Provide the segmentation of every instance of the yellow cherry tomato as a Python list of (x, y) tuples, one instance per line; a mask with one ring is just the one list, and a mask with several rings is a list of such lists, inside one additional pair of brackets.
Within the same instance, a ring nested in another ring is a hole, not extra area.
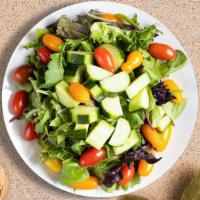
[(112, 15), (114, 14), (108, 13), (102, 13), (102, 15), (101, 13), (99, 17), (104, 19), (116, 22), (122, 24), (123, 23), (122, 19), (119, 18), (119, 17)]
[(137, 51), (134, 51), (129, 54), (127, 59), (126, 62), (121, 65), (121, 70), (127, 72), (127, 73), (131, 73), (134, 69), (138, 68), (142, 63), (143, 61), (143, 57), (141, 52)]
[(75, 183), (71, 184), (71, 187), (75, 189), (93, 189), (97, 188), (99, 184), (98, 183), (98, 179), (96, 177), (92, 176), (89, 177), (89, 178), (81, 182), (77, 183)]
[(62, 168), (62, 164), (61, 160), (53, 158), (48, 158), (44, 163), (46, 166), (54, 172), (56, 173), (60, 173)]
[(163, 145), (161, 146), (163, 146), (163, 150), (167, 147), (169, 140), (171, 136), (172, 130), (172, 125), (169, 125), (163, 133), (160, 133), (161, 140), (163, 141)]
[(152, 129), (149, 124), (145, 124), (140, 128), (142, 128), (142, 132), (147, 141), (158, 151), (159, 151), (159, 152), (164, 150), (164, 144), (162, 139), (161, 138), (161, 134), (157, 132), (157, 130), (156, 129)]
[(138, 167), (138, 172), (140, 176), (148, 176), (152, 171), (154, 167), (154, 164), (150, 164), (144, 160), (140, 160)]
[(173, 80), (169, 79), (167, 81), (166, 79), (163, 83), (172, 93), (176, 98), (171, 101), (177, 104), (180, 104), (183, 100), (182, 94), (179, 87), (177, 85)]
[(69, 91), (71, 95), (75, 100), (80, 102), (81, 103), (88, 103), (90, 99), (90, 95), (88, 89), (86, 87), (79, 83), (72, 83), (69, 87)]
[(44, 35), (42, 39), (44, 45), (49, 48), (49, 49), (53, 51), (58, 52), (60, 51), (60, 45), (63, 44), (63, 40), (57, 36), (52, 34), (47, 33), (47, 34)]

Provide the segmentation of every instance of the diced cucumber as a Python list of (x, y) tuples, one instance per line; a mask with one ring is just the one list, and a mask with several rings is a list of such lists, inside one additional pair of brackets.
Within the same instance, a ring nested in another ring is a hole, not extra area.
[(120, 146), (124, 144), (125, 144), (126, 141), (130, 134), (131, 130), (131, 128), (128, 121), (126, 119), (122, 118), (121, 118), (119, 119), (118, 119), (116, 127), (114, 132), (109, 142), (110, 145), (113, 146)]
[(120, 103), (120, 99), (119, 96), (114, 96), (116, 97), (107, 97), (102, 100), (101, 103), (102, 108), (106, 115), (113, 119), (116, 119), (120, 117), (121, 116), (123, 116), (123, 111)]
[(100, 80), (100, 85), (104, 91), (108, 92), (118, 93), (124, 91), (129, 86), (130, 82), (130, 78), (128, 74), (129, 73), (124, 72), (120, 72), (108, 78), (101, 81)]
[(65, 81), (61, 81), (57, 84), (56, 84), (55, 88), (56, 94), (60, 103), (66, 107), (68, 108), (72, 108), (78, 106), (79, 104), (79, 102), (73, 99), (73, 98), (70, 94), (68, 90), (68, 86), (69, 86)]
[(143, 89), (139, 92), (138, 93), (138, 94), (131, 99), (129, 103), (129, 111), (131, 112), (141, 109), (147, 109), (149, 106), (149, 97), (148, 90), (149, 89), (145, 88)]
[(132, 147), (139, 141), (139, 137), (138, 134), (135, 129), (133, 129), (130, 134), (128, 138), (124, 144), (125, 145), (119, 146), (113, 147), (113, 148), (115, 155), (117, 155), (121, 154), (126, 151), (127, 151)]
[(160, 132), (164, 132), (165, 130), (171, 122), (171, 120), (169, 116), (165, 115), (160, 121), (158, 127), (156, 127)]
[(89, 124), (94, 122), (98, 120), (99, 118), (99, 109), (97, 107), (93, 106), (85, 106), (82, 105), (78, 106), (70, 110), (73, 123), (74, 122), (80, 124)]
[(104, 120), (100, 120), (102, 121), (99, 121), (97, 125), (94, 128), (89, 134), (86, 140), (86, 142), (97, 149), (100, 149), (104, 145), (111, 135), (114, 130), (114, 127)]
[(151, 82), (147, 73), (144, 73), (141, 75), (132, 82), (130, 86), (126, 89), (126, 92), (129, 98), (131, 99), (133, 97), (141, 90), (145, 87)]
[(102, 45), (101, 46), (101, 47), (106, 48), (108, 50), (112, 57), (114, 62), (115, 70), (116, 71), (117, 71), (124, 61), (124, 56), (123, 51), (119, 48), (111, 44), (104, 44)]
[(65, 70), (64, 80), (68, 82), (70, 84), (76, 82), (81, 82), (83, 75), (83, 71), (84, 73), (85, 66), (68, 66)]
[(100, 81), (105, 79), (113, 75), (114, 74), (102, 68), (91, 64), (87, 64), (86, 69), (88, 75), (91, 80), (93, 80)]
[(91, 80), (88, 80), (84, 82), (83, 85), (87, 88), (89, 89), (96, 85), (96, 82), (95, 82)]
[(91, 88), (90, 91), (92, 98), (96, 100), (98, 102), (99, 102), (106, 97), (106, 95), (100, 87), (96, 84), (96, 85)]
[(89, 127), (89, 124), (76, 124), (74, 129), (76, 133), (80, 134), (87, 135)]
[(152, 111), (150, 117), (151, 122), (153, 127), (156, 128), (159, 124), (161, 120), (165, 113), (162, 107), (160, 106), (155, 106), (155, 107)]
[(92, 52), (76, 51), (67, 51), (67, 62), (68, 62), (72, 64), (92, 64), (93, 62), (93, 54)]

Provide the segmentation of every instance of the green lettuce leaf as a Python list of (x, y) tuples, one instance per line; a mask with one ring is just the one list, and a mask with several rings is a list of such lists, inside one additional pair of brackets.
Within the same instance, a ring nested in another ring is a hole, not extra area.
[(71, 146), (72, 151), (79, 155), (80, 156), (85, 149), (86, 151), (87, 146), (88, 147), (87, 143), (83, 140), (80, 140), (80, 141), (76, 143)]
[(173, 73), (182, 68), (185, 63), (186, 63), (187, 59), (186, 55), (181, 51), (180, 50), (176, 50), (176, 58), (168, 62), (169, 74)]
[(28, 93), (32, 91), (33, 88), (31, 83), (29, 82), (24, 84), (19, 84), (18, 82), (17, 86), (19, 90), (22, 90), (28, 92)]
[(88, 168), (81, 167), (78, 163), (73, 161), (69, 159), (68, 159), (64, 161), (63, 160), (63, 165), (60, 177), (60, 180), (61, 184), (65, 185), (69, 185), (71, 184), (80, 182), (88, 178), (89, 178), (89, 173), (87, 169)]
[(48, 69), (45, 73), (45, 84), (43, 84), (42, 83), (41, 88), (49, 88), (53, 86), (58, 82), (63, 79), (64, 74), (63, 59), (62, 54), (58, 53), (55, 53), (51, 55), (51, 60), (49, 64), (48, 65)]
[(187, 101), (185, 98), (182, 103), (178, 104), (177, 104), (170, 102), (167, 103), (162, 105), (162, 107), (165, 113), (171, 118), (174, 123), (175, 121), (175, 119), (179, 117), (185, 108), (186, 106)]

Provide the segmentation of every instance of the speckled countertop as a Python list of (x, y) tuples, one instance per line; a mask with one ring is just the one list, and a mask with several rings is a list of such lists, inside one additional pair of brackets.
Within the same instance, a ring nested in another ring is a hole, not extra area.
[[(116, 2), (126, 3), (146, 11), (168, 26), (172, 32), (176, 35), (186, 50), (191, 60), (194, 67), (198, 83), (199, 84), (200, 63), (199, 59), (200, 53), (200, 0), (126, 0)], [(0, 5), (0, 81), (2, 85), (4, 71), (11, 55), (15, 47), (22, 37), (34, 24), (53, 11), (71, 4), (81, 2), (77, 0), (31, 0), (1, 0)], [(84, 200), (88, 199), (67, 193), (53, 187), (46, 183), (31, 171), (25, 164), (15, 150), (7, 134), (4, 123), (1, 117), (0, 126), (0, 163), (6, 170), (9, 180), (9, 187), (5, 200), (61, 200), (65, 199)], [(172, 168), (163, 176), (158, 180), (149, 186), (135, 193), (153, 200), (179, 200), (182, 190), (195, 173), (200, 169), (200, 139), (199, 135), (200, 125), (198, 117), (195, 129), (185, 152)], [(110, 199), (115, 200), (132, 199), (131, 195)]]

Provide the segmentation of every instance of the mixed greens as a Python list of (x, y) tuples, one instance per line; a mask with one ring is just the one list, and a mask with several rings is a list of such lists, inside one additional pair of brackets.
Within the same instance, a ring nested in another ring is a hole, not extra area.
[(181, 114), (187, 102), (183, 97), (183, 93), (172, 79), (165, 79), (172, 73), (180, 69), (187, 60), (185, 54), (179, 50), (174, 50), (167, 45), (153, 42), (155, 37), (162, 34), (155, 25), (142, 26), (138, 23), (137, 14), (130, 18), (122, 14), (116, 14), (104, 13), (97, 10), (91, 10), (86, 14), (78, 17), (73, 21), (67, 16), (62, 16), (53, 24), (35, 31), (36, 38), (23, 46), (27, 49), (32, 48), (32, 52), (28, 58), (28, 64), (19, 67), (15, 70), (14, 77), (18, 84), (19, 91), (15, 94), (12, 104), (15, 115), (12, 120), (19, 118), (28, 122), (25, 128), (24, 138), (29, 141), (36, 139), (41, 149), (41, 159), (45, 165), (56, 173), (60, 173), (60, 183), (78, 189), (94, 189), (100, 185), (103, 189), (109, 192), (121, 188), (126, 189), (140, 183), (140, 176), (148, 176), (153, 169), (153, 165), (161, 159), (154, 156), (155, 151), (163, 151), (166, 147), (171, 133), (171, 129), (175, 124), (175, 120)]

